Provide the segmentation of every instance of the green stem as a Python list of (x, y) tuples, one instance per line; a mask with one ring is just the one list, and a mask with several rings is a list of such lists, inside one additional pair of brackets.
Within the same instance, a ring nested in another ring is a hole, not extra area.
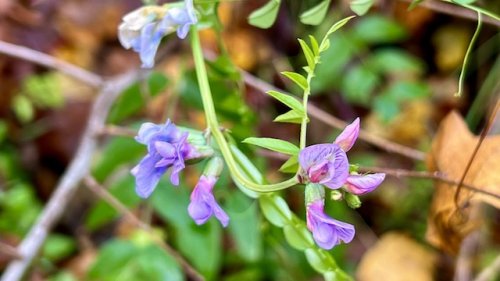
[(454, 95), (460, 97), (463, 91), (463, 86), (465, 79), (465, 74), (467, 66), (469, 61), (469, 57), (472, 51), (474, 45), (480, 32), (482, 25), (482, 16), (481, 12), (477, 11), (478, 17), (478, 22), (477, 26), (470, 43), (467, 49), (462, 66), (462, 67), (459, 79), (458, 92)]
[[(307, 128), (307, 124), (309, 120), (307, 111), (308, 102), (308, 98), (310, 94), (311, 88), (311, 81), (314, 76), (314, 69), (310, 69), (308, 72), (307, 79), (307, 87), (304, 91), (303, 96), (303, 102), (302, 102), (305, 112), (301, 122), (300, 138), (299, 147), (301, 150), (305, 147), (306, 143)], [(316, 55), (315, 59), (318, 60), (318, 58)]]
[(229, 145), (220, 129), (216, 114), (208, 79), (197, 28), (193, 27), (190, 33), (191, 35), (191, 43), (195, 65), (197, 77), (199, 85), (206, 118), (208, 127), (213, 137), (219, 146), (222, 155), (233, 177), (244, 187), (253, 191), (260, 192), (270, 192), (285, 189), (299, 183), (296, 176), (295, 176), (285, 181), (273, 184), (268, 184), (264, 185), (253, 182), (247, 179), (242, 173), (231, 152)]
[(500, 21), (500, 16), (489, 11), (480, 7), (468, 4), (463, 4), (455, 1), (449, 0), (442, 0), (445, 2), (454, 3), (452, 4), (458, 5), (477, 12), (479, 14), (483, 14), (498, 21)]

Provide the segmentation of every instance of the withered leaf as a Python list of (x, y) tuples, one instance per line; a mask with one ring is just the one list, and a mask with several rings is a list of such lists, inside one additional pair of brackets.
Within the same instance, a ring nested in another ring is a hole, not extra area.
[[(478, 208), (479, 202), (485, 202), (497, 208), (500, 208), (500, 199), (487, 194), (475, 192), (462, 187), (458, 195), (457, 205), (454, 200), (457, 188), (449, 183), (437, 182), (432, 204), (428, 219), (428, 226), (426, 236), (427, 240), (435, 246), (453, 254), (457, 252), (464, 237), (480, 224), (481, 216)], [(459, 181), (463, 175), (477, 145), (480, 138), (471, 133), (460, 115), (452, 111), (442, 122), (438, 132), (433, 141), (427, 164), (430, 171), (439, 171), (445, 174), (448, 178)], [(487, 136), (484, 140), (473, 160), (464, 180), (464, 183), (476, 186), (484, 192), (498, 194), (500, 193), (500, 141), (500, 136)]]
[(432, 281), (437, 259), (437, 255), (429, 249), (427, 249), (409, 237), (400, 233), (392, 232), (386, 234), (369, 250), (365, 253), (357, 270), (356, 276), (356, 280), (365, 281), (377, 281), (381, 280), (388, 281), (398, 281), (402, 280), (409, 281)]

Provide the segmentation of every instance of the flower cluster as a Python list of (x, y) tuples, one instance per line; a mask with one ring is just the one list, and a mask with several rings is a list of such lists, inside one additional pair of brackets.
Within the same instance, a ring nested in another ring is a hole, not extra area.
[[(139, 196), (146, 198), (151, 195), (161, 178), (170, 168), (171, 171), (170, 180), (172, 184), (179, 185), (179, 174), (185, 167), (186, 161), (212, 156), (213, 152), (210, 148), (190, 143), (188, 139), (189, 133), (180, 131), (174, 124), (168, 120), (164, 125), (158, 125), (151, 123), (144, 123), (139, 130), (136, 141), (147, 146), (149, 152), (131, 172), (135, 176), (136, 182), (136, 191)], [(191, 202), (188, 208), (188, 212), (197, 224), (204, 224), (213, 214), (221, 222), (223, 226), (227, 226), (230, 219), (217, 203), (212, 193), (212, 190), (223, 168), (223, 163), (221, 159), (217, 157), (212, 157), (198, 183), (191, 194)]]
[[(305, 181), (314, 184), (319, 184), (333, 190), (343, 188), (348, 192), (357, 195), (362, 195), (372, 191), (385, 180), (385, 174), (381, 173), (362, 175), (349, 173), (350, 167), (346, 153), (353, 145), (359, 134), (359, 117), (354, 122), (346, 127), (333, 143), (312, 145), (301, 150), (299, 154), (299, 161)], [(337, 221), (324, 214), (324, 194), (321, 196), (306, 196), (307, 212), (307, 225), (318, 245), (326, 249), (330, 249), (342, 241), (347, 243), (352, 240), (354, 233), (354, 227), (349, 224)]]
[(190, 26), (197, 23), (197, 19), (193, 4), (193, 0), (186, 0), (182, 6), (177, 6), (173, 3), (162, 7), (158, 6), (146, 6), (136, 10), (124, 16), (123, 21), (118, 28), (118, 37), (122, 45), (127, 49), (132, 48), (135, 52), (139, 53), (143, 68), (151, 68), (154, 64), (154, 58), (162, 38), (168, 34), (176, 31), (179, 38), (183, 39), (187, 36)]

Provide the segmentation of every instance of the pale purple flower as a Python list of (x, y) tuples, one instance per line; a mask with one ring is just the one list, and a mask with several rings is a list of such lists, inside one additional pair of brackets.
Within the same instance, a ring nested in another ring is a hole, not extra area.
[(196, 224), (200, 225), (206, 223), (210, 217), (215, 216), (225, 228), (229, 222), (229, 217), (224, 211), (218, 204), (215, 199), (212, 193), (213, 188), (217, 180), (217, 177), (208, 175), (202, 175), (190, 196), (191, 201), (188, 207), (188, 214), (192, 217)]
[(147, 146), (148, 150), (148, 154), (142, 159), (138, 165), (133, 168), (131, 172), (136, 177), (136, 191), (138, 195), (144, 198), (149, 197), (158, 183), (161, 177), (167, 170), (171, 168), (170, 180), (172, 184), (179, 185), (179, 173), (185, 166), (184, 161), (197, 156), (196, 149), (187, 142), (188, 133), (181, 133), (174, 124), (168, 120), (164, 125), (158, 125), (151, 123), (144, 123), (141, 127), (135, 140)]
[(375, 174), (355, 175), (349, 175), (345, 185), (347, 190), (351, 193), (357, 195), (362, 195), (368, 193), (372, 191), (382, 183), (385, 178), (385, 173), (373, 173)]
[(341, 187), (345, 183), (349, 173), (349, 163), (346, 155), (339, 145), (335, 144), (318, 144), (309, 146), (300, 151), (299, 156), (299, 163), (306, 177), (309, 182), (322, 184), (331, 189), (336, 189)]
[(340, 146), (345, 152), (349, 151), (354, 144), (357, 138), (358, 138), (360, 126), (360, 122), (359, 118), (356, 118), (350, 125), (346, 126), (346, 127), (337, 137), (334, 142), (336, 144)]
[(328, 250), (341, 243), (342, 242), (347, 243), (351, 242), (355, 234), (355, 230), (353, 225), (335, 220), (324, 213), (324, 205), (323, 198), (312, 202), (307, 205), (307, 227), (312, 232), (314, 240), (320, 247)]
[[(163, 37), (172, 32), (176, 31), (179, 38), (183, 39), (187, 36), (190, 26), (197, 23), (197, 19), (192, 0), (185, 0), (184, 6), (180, 7), (176, 6), (167, 7), (149, 6), (143, 7), (128, 14), (124, 18), (118, 29), (118, 37), (122, 45), (127, 49), (132, 48), (135, 52), (139, 53), (143, 68), (152, 68), (154, 65), (154, 58), (161, 41)], [(162, 19), (157, 16), (163, 13)], [(164, 11), (161, 9), (167, 9)]]

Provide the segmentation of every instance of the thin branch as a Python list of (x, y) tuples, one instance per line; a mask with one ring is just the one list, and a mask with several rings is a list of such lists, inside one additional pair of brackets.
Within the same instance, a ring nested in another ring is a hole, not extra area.
[[(454, 4), (448, 3), (441, 1), (424, 1), (418, 4), (419, 7), (424, 7), (430, 10), (445, 14), (475, 21), (477, 21), (477, 13), (474, 11)], [(486, 13), (482, 21), (487, 24), (495, 26), (500, 27), (500, 21), (490, 17)], [(411, 0), (400, 0), (404, 2), (410, 3), (413, 1)]]
[(36, 256), (53, 226), (59, 219), (63, 213), (68, 203), (78, 186), (80, 181), (88, 174), (92, 156), (97, 145), (97, 137), (104, 127), (110, 107), (119, 96), (125, 88), (136, 81), (137, 73), (133, 71), (104, 82), (91, 110), (87, 124), (87, 127), (81, 138), (81, 142), (75, 155), (68, 168), (58, 183), (54, 192), (34, 225), (17, 249), (22, 258), (21, 260), (11, 262), (6, 269), (2, 277), (1, 281), (17, 281), (21, 279)]
[[(421, 161), (425, 159), (426, 155), (424, 152), (398, 144), (372, 134), (366, 131), (361, 129), (359, 135), (359, 139), (363, 140), (389, 152), (396, 153), (415, 160)], [(311, 103), (308, 103), (308, 112), (310, 116), (328, 125), (340, 129), (344, 129), (347, 123), (329, 114)], [(257, 90), (263, 93), (269, 90), (283, 91), (264, 81), (254, 76), (247, 72), (242, 71), (243, 78), (246, 84), (250, 85)]]
[(487, 267), (482, 270), (474, 280), (475, 281), (481, 281), (496, 280), (498, 279), (493, 279), (499, 274), (500, 270), (500, 255), (498, 255), (492, 263)]
[(57, 70), (96, 88), (100, 87), (103, 83), (103, 80), (100, 76), (69, 63), (41, 52), (36, 51), (26, 47), (13, 44), (2, 41), (0, 41), (0, 53), (3, 54), (31, 62), (53, 69)]
[(124, 127), (113, 125), (106, 125), (99, 133), (102, 135), (118, 136), (127, 137), (134, 137), (137, 135), (137, 131), (126, 127)]
[(85, 185), (91, 190), (98, 196), (109, 204), (116, 210), (121, 214), (131, 221), (135, 226), (147, 231), (151, 234), (155, 242), (159, 246), (173, 257), (175, 258), (178, 263), (182, 266), (186, 273), (190, 278), (190, 280), (204, 280), (204, 277), (194, 268), (176, 251), (167, 244), (159, 237), (152, 232), (150, 226), (142, 221), (138, 218), (125, 206), (117, 199), (111, 194), (101, 185), (92, 177), (89, 175), (84, 178)]
[[(450, 184), (452, 187), (456, 187), (460, 182), (460, 181), (448, 178), (446, 175), (440, 172), (413, 171), (409, 170), (374, 167), (360, 167), (360, 172), (378, 172), (382, 173), (399, 178), (403, 177), (414, 178), (418, 178), (429, 179), (439, 181)], [(478, 193), (484, 194), (500, 199), (500, 195), (487, 191), (480, 189), (480, 188), (470, 184), (462, 183), (462, 187)]]

